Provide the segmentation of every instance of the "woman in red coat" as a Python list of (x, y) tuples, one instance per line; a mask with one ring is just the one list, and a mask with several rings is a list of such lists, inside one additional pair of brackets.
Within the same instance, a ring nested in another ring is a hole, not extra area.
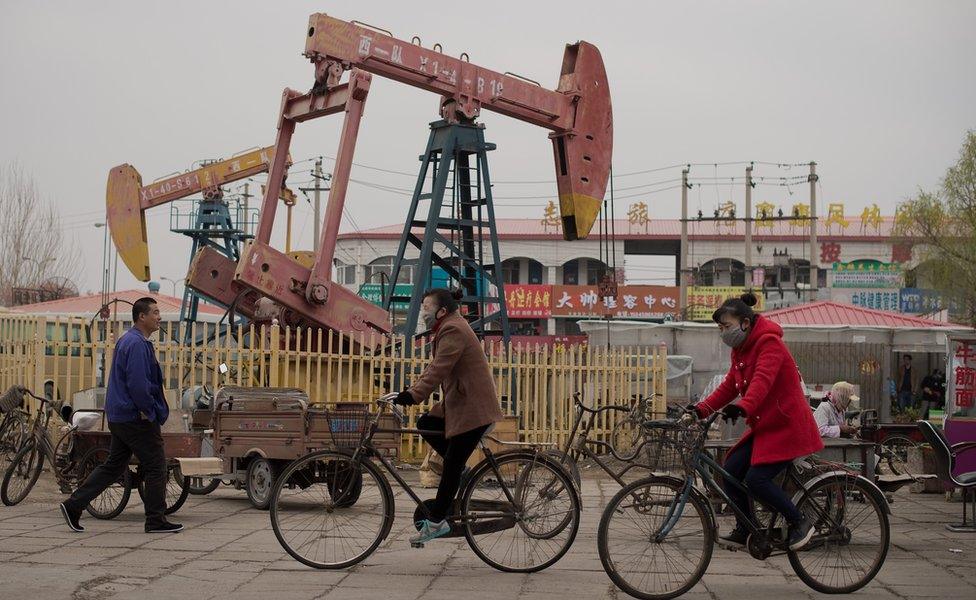
[[(753, 294), (747, 293), (738, 298), (729, 298), (711, 316), (719, 326), (722, 341), (731, 348), (731, 368), (722, 383), (709, 397), (695, 405), (696, 413), (703, 418), (721, 409), (728, 418), (745, 417), (750, 429), (727, 455), (724, 467), (731, 475), (742, 481), (755, 496), (777, 510), (789, 522), (789, 547), (795, 551), (807, 544), (814, 533), (811, 524), (774, 480), (795, 458), (815, 453), (823, 447), (813, 415), (802, 390), (798, 368), (782, 338), (783, 330), (779, 325), (753, 312), (757, 299)], [(748, 536), (748, 528), (737, 517), (737, 524), (731, 533), (721, 538), (730, 546), (744, 546)], [(725, 490), (738, 508), (750, 515), (748, 497), (733, 486), (725, 484)], [(730, 403), (741, 397), (737, 404)]]

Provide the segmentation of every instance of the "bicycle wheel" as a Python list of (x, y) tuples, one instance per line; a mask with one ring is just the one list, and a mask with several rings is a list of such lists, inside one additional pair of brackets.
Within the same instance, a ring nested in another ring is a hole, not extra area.
[(552, 449), (543, 451), (543, 453), (564, 468), (576, 484), (578, 489), (580, 489), (581, 483), (581, 472), (578, 464), (569, 453), (565, 453), (560, 450)]
[[(177, 512), (185, 502), (189, 494), (189, 477), (178, 477), (178, 470), (175, 465), (167, 465), (166, 479), (165, 500), (166, 506), (164, 514), (168, 515)], [(145, 480), (140, 476), (137, 488), (140, 498), (145, 502)]]
[[(122, 476), (88, 504), (86, 509), (89, 514), (98, 519), (111, 519), (122, 513), (131, 495), (131, 482), (128, 468), (126, 468)], [(109, 452), (107, 448), (93, 448), (86, 453), (79, 462), (79, 481), (83, 482), (96, 468), (107, 460)]]
[[(281, 546), (296, 560), (314, 568), (337, 569), (348, 567), (365, 559), (376, 549), (389, 532), (394, 519), (394, 503), (392, 491), (387, 480), (374, 464), (364, 459), (354, 460), (348, 455), (326, 450), (310, 454), (291, 462), (278, 478), (272, 492), (270, 510), (272, 528)], [(337, 479), (357, 475), (359, 485), (337, 484)], [(349, 495), (358, 492), (355, 502), (350, 505)]]
[(616, 452), (622, 455), (628, 455), (640, 442), (642, 438), (642, 432), (640, 424), (635, 416), (628, 415), (617, 422), (612, 429), (610, 442)]
[(21, 446), (28, 433), (26, 420), (20, 411), (11, 411), (4, 416), (2, 423), (0, 423), (0, 466), (4, 466), (12, 460)]
[(508, 572), (536, 572), (554, 564), (569, 550), (578, 532), (581, 512), (579, 495), (572, 480), (563, 467), (543, 454), (515, 452), (495, 457), (497, 473), (487, 458), (475, 467), (463, 492), (460, 509), (466, 540), (477, 556), (494, 568)]
[(0, 499), (5, 505), (10, 506), (16, 505), (26, 497), (39, 478), (43, 466), (44, 456), (42, 450), (37, 448), (36, 440), (30, 439), (20, 449), (6, 470), (0, 490)]
[(602, 515), (598, 531), (598, 550), (604, 569), (615, 585), (628, 594), (641, 599), (665, 600), (682, 595), (696, 585), (703, 575), (711, 559), (714, 531), (711, 525), (710, 510), (697, 494), (691, 494), (667, 535), (658, 536), (664, 526), (675, 512), (684, 482), (672, 478), (648, 477), (631, 483), (620, 490), (609, 502)]
[(810, 587), (822, 593), (850, 593), (866, 585), (880, 570), (888, 551), (890, 539), (889, 521), (882, 496), (863, 479), (854, 476), (837, 475), (818, 482), (805, 492), (797, 507), (814, 525), (816, 533), (806, 548), (797, 552), (789, 551), (788, 558), (797, 575)]
[(189, 477), (188, 488), (189, 495), (208, 495), (217, 489), (222, 482), (218, 477), (208, 481), (204, 478), (198, 477)]
[(909, 451), (916, 448), (920, 445), (915, 441), (905, 436), (897, 435), (887, 437), (881, 444), (881, 464), (893, 475), (900, 475), (911, 474), (908, 464)]

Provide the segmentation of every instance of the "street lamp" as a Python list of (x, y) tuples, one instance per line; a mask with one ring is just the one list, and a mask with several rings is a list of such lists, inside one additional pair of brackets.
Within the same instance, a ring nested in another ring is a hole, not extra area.
[(108, 244), (108, 229), (105, 222), (97, 222), (93, 224), (95, 228), (105, 228), (103, 240), (102, 274), (102, 286), (101, 290), (102, 296), (102, 303), (104, 306), (107, 302), (108, 288), (107, 246)]
[(172, 279), (161, 275), (160, 279), (171, 283), (173, 287), (173, 296), (176, 297), (176, 292), (177, 280)]

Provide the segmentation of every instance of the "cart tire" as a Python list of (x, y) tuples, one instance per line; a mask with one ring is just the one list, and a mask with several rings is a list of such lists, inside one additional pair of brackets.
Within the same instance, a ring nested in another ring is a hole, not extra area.
[[(95, 518), (106, 520), (114, 518), (123, 512), (131, 495), (131, 480), (129, 468), (127, 466), (124, 473), (116, 483), (110, 486), (86, 506), (86, 511)], [(79, 481), (83, 482), (100, 465), (104, 463), (108, 456), (109, 450), (103, 447), (96, 447), (88, 451), (79, 462)]]
[[(189, 478), (185, 476), (181, 478), (177, 474), (179, 473), (177, 465), (168, 465), (166, 476), (166, 506), (164, 514), (169, 515), (178, 511), (185, 502), (189, 494)], [(138, 488), (138, 492), (141, 499), (145, 502), (145, 483), (140, 476)]]
[(204, 483), (206, 480), (200, 477), (189, 477), (188, 492), (192, 495), (208, 495), (217, 489), (222, 482), (220, 478), (215, 478), (208, 482)]
[(267, 510), (270, 506), (274, 486), (281, 469), (277, 461), (267, 459), (263, 457), (255, 457), (250, 462), (247, 469), (245, 481), (245, 487), (248, 498), (254, 508), (261, 510)]

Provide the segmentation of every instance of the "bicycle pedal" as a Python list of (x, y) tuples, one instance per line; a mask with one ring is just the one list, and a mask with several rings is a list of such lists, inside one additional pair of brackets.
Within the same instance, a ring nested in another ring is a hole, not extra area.
[(425, 547), (424, 543), (412, 542), (410, 542), (411, 549), (412, 548), (418, 549), (422, 549)]

